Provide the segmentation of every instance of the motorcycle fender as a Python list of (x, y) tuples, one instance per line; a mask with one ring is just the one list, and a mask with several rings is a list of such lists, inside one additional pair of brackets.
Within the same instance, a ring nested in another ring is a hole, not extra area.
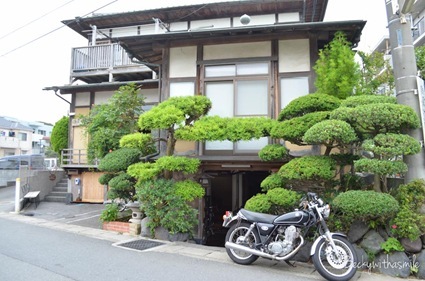
[[(314, 254), (316, 250), (317, 246), (321, 240), (326, 239), (326, 235), (322, 235), (316, 239), (313, 244), (310, 251), (310, 256), (314, 255)], [(342, 238), (347, 238), (347, 236), (343, 234), (339, 233), (330, 233), (332, 237), (337, 236), (344, 237)]]
[(230, 227), (233, 223), (239, 219), (240, 219), (240, 217), (236, 215), (237, 216), (234, 216), (227, 220), (223, 222), (222, 226), (226, 228), (230, 228)]

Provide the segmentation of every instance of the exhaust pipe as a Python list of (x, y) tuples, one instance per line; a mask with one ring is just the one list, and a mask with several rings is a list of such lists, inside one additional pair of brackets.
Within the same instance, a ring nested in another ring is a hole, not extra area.
[(225, 248), (235, 250), (242, 251), (246, 253), (254, 255), (268, 259), (282, 261), (288, 259), (298, 252), (304, 243), (304, 240), (302, 236), (300, 236), (301, 242), (297, 248), (289, 253), (288, 255), (284, 256), (282, 256), (272, 255), (255, 249), (249, 248), (245, 246), (231, 242), (226, 241), (225, 245)]

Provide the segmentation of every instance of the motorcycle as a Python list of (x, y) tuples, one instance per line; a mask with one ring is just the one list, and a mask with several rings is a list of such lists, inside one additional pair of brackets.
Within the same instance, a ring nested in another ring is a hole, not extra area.
[(311, 228), (315, 226), (320, 235), (313, 242), (310, 253), (315, 268), (321, 276), (330, 281), (342, 281), (349, 280), (356, 274), (357, 255), (352, 245), (343, 234), (330, 232), (325, 221), (330, 215), (330, 204), (324, 204), (323, 200), (318, 197), (316, 193), (310, 192), (301, 201), (300, 208), (288, 213), (277, 216), (249, 211), (242, 208), (234, 215), (228, 210), (223, 217), (223, 227), (229, 228), (225, 238), (225, 246), (228, 256), (237, 264), (248, 265), (254, 262), (260, 257), (268, 259), (288, 262), (296, 254), (305, 243), (305, 239)]

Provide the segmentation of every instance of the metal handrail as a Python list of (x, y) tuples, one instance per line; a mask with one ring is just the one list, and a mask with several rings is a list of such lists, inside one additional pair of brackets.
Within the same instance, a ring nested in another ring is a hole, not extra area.
[(84, 47), (73, 48), (72, 52), (71, 71), (76, 72), (94, 70), (108, 69), (117, 67), (138, 65), (132, 61), (125, 50), (118, 44), (107, 44), (103, 45), (99, 45)]

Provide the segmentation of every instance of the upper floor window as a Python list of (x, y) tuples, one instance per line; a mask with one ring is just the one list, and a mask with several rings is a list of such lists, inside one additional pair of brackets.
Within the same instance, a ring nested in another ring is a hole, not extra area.
[(38, 130), (38, 134), (45, 136), (46, 136), (46, 131), (44, 130)]
[[(212, 107), (208, 115), (217, 115), (223, 117), (265, 117), (269, 116), (269, 99), (270, 85), (269, 76), (270, 70), (269, 63), (247, 63), (207, 66), (205, 66), (205, 94), (212, 102)], [(218, 141), (206, 142), (205, 147), (206, 152), (219, 150), (224, 151), (231, 151), (234, 153), (255, 153), (268, 144), (268, 138), (265, 137), (258, 140), (244, 141), (240, 141), (235, 143), (228, 141)]]
[(19, 140), (23, 141), (27, 141), (27, 133), (18, 133), (18, 136)]

